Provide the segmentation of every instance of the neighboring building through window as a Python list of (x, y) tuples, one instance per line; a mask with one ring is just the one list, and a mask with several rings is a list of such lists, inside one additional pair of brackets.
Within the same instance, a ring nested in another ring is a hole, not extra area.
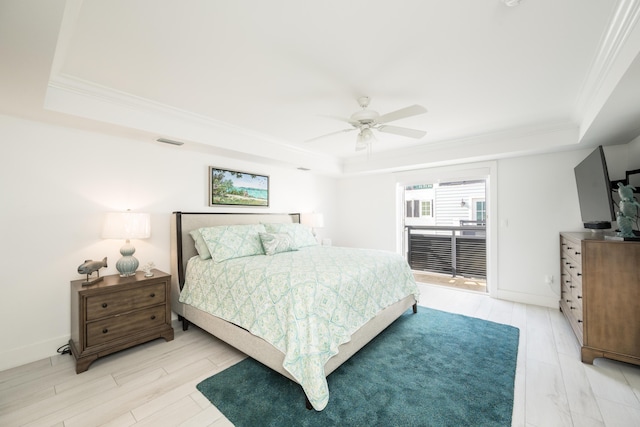
[(432, 201), (430, 200), (425, 200), (421, 201), (421, 216), (432, 216)]
[(486, 222), (486, 201), (484, 200), (474, 200), (475, 220), (482, 223)]
[(431, 225), (442, 226), (458, 226), (462, 224), (484, 224), (486, 220), (485, 185), (484, 179), (427, 184), (409, 185), (404, 187), (405, 207), (405, 226), (427, 226)]

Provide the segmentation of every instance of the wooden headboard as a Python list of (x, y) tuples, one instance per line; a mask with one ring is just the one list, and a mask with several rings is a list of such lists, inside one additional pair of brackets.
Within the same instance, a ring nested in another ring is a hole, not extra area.
[(180, 291), (184, 285), (186, 265), (189, 259), (197, 254), (193, 240), (189, 233), (193, 230), (198, 228), (225, 225), (271, 223), (300, 223), (300, 213), (283, 214), (271, 213), (206, 213), (184, 212), (173, 212), (171, 220), (171, 272), (174, 285), (172, 291)]

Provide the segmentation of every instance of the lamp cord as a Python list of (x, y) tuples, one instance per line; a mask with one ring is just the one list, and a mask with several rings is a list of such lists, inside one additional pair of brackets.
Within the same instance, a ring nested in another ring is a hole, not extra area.
[(57, 349), (57, 353), (64, 355), (65, 354), (70, 354), (71, 356), (71, 352), (69, 344), (64, 344), (64, 345), (60, 347)]

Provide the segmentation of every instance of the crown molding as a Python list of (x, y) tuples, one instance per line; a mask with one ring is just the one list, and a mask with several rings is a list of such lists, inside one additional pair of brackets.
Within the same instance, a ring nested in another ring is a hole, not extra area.
[(287, 163), (297, 167), (305, 167), (320, 173), (337, 174), (341, 172), (340, 164), (337, 159), (295, 146), (272, 137), (227, 123), (103, 86), (67, 75), (59, 75), (49, 81), (44, 107), (50, 110), (151, 133), (160, 137), (182, 140), (226, 150), (248, 153), (253, 157), (269, 159)]
[[(629, 65), (625, 66), (614, 76), (612, 72), (625, 46), (629, 40), (640, 19), (640, 0), (619, 0), (613, 12), (606, 30), (600, 43), (598, 51), (592, 62), (589, 71), (580, 91), (575, 110), (575, 118), (582, 123), (590, 110), (599, 110), (598, 100), (602, 98), (606, 99), (610, 93), (602, 94), (611, 79), (615, 79), (615, 83), (609, 84), (611, 91)], [(637, 49), (633, 49), (634, 56), (638, 53)]]
[(430, 168), (465, 163), (494, 160), (499, 158), (503, 158), (534, 154), (541, 152), (578, 148), (578, 125), (571, 121), (558, 121), (517, 127), (466, 137), (438, 141), (420, 146), (410, 147), (403, 150), (396, 150), (391, 153), (387, 152), (372, 153), (366, 157), (349, 157), (343, 163), (343, 170), (345, 175), (354, 175), (372, 173), (383, 171), (394, 172), (419, 168)]

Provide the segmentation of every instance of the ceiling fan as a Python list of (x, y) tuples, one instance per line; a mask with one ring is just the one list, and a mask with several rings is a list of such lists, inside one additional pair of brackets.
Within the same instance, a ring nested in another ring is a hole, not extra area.
[(426, 135), (426, 131), (419, 130), (402, 127), (387, 125), (387, 123), (398, 120), (426, 113), (427, 109), (419, 105), (414, 105), (381, 115), (376, 111), (368, 109), (370, 98), (367, 96), (363, 96), (357, 99), (362, 110), (355, 112), (348, 118), (339, 118), (339, 120), (344, 121), (350, 124), (352, 128), (341, 130), (307, 140), (307, 142), (311, 142), (323, 138), (342, 133), (357, 130), (358, 134), (356, 140), (356, 151), (363, 150), (369, 147), (371, 142), (374, 137), (373, 130), (418, 139)]

